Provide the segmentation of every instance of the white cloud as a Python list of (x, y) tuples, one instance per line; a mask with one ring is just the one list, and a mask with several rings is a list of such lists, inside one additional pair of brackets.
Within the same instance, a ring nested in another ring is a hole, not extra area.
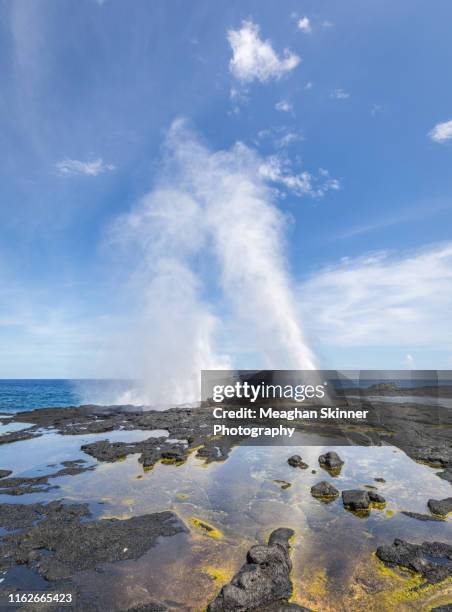
[(278, 126), (280, 127), (261, 130), (258, 133), (255, 143), (257, 146), (261, 140), (268, 139), (276, 149), (284, 149), (294, 142), (304, 140), (303, 134), (291, 131), (287, 126)]
[(299, 19), (298, 24), (297, 24), (299, 29), (304, 32), (307, 33), (311, 32), (312, 30), (310, 19), (308, 17), (304, 16), (303, 18)]
[(310, 81), (305, 84), (304, 89), (308, 90), (311, 89), (312, 89), (313, 85), (313, 83), (314, 82)]
[(257, 80), (263, 83), (273, 79), (278, 79), (295, 68), (300, 63), (300, 58), (286, 49), (280, 57), (273, 48), (270, 40), (262, 40), (259, 36), (260, 29), (258, 25), (250, 21), (243, 21), (241, 29), (228, 31), (227, 37), (234, 55), (230, 61), (229, 68), (234, 77), (245, 83)]
[(445, 122), (437, 124), (428, 134), (431, 139), (436, 142), (441, 143), (452, 139), (452, 120), (450, 120)]
[(286, 112), (290, 112), (294, 109), (293, 108), (292, 104), (286, 100), (282, 100), (278, 102), (277, 102), (275, 106), (275, 109), (279, 111)]
[(395, 256), (384, 252), (356, 259), (345, 259), (339, 264), (322, 269), (303, 284), (300, 290), (300, 300), (305, 320), (316, 337), (321, 339), (329, 346), (345, 348), (354, 346), (379, 347), (404, 347), (407, 351), (413, 347), (450, 350), (452, 346), (452, 327), (450, 323), (452, 308), (452, 242), (411, 253)]
[(330, 97), (336, 99), (346, 99), (350, 98), (350, 94), (344, 90), (340, 88), (337, 89), (336, 89), (331, 93)]
[(332, 28), (334, 26), (333, 22), (332, 22), (328, 20), (324, 20), (322, 24), (323, 27), (326, 28)]
[(114, 170), (115, 166), (111, 164), (107, 164), (103, 162), (102, 157), (95, 160), (84, 162), (79, 160), (69, 159), (65, 159), (56, 163), (56, 168), (59, 174), (64, 175), (79, 175), (96, 176), (105, 172)]
[(316, 176), (307, 171), (294, 172), (290, 161), (285, 155), (271, 155), (259, 166), (259, 172), (262, 177), (269, 182), (280, 185), (297, 197), (302, 197), (307, 196), (315, 198), (323, 197), (329, 190), (340, 190), (340, 184), (338, 180), (330, 177), (328, 171), (321, 168)]

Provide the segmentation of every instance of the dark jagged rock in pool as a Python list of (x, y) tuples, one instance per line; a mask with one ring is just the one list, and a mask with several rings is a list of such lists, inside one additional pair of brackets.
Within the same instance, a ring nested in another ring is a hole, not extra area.
[(280, 606), (289, 605), (288, 600), (292, 595), (293, 589), (290, 576), (292, 565), (289, 555), (289, 540), (294, 534), (293, 530), (285, 528), (279, 528), (271, 534), (267, 545), (255, 545), (248, 551), (246, 562), (229, 583), (223, 587), (217, 597), (208, 605), (207, 612), (241, 612), (271, 610), (296, 610), (301, 608), (285, 608)]
[(80, 515), (87, 512), (84, 504), (79, 514), (73, 507), (70, 514), (62, 508), (55, 508), (50, 512), (45, 507), (46, 516), (36, 524), (20, 532), (4, 535), (0, 541), (0, 569), (7, 569), (16, 564), (26, 564), (36, 571), (47, 580), (53, 581), (70, 578), (76, 572), (93, 569), (100, 563), (110, 563), (139, 558), (151, 548), (161, 536), (171, 536), (182, 533), (187, 533), (188, 529), (175, 513), (167, 511), (132, 517), (126, 520), (110, 519), (102, 519), (95, 521), (82, 521)]
[(0, 444), (5, 444), (35, 438), (41, 436), (42, 434), (36, 432), (37, 427), (33, 427), (25, 430), (14, 431), (0, 435)]
[(311, 494), (315, 497), (321, 499), (328, 500), (332, 500), (336, 498), (339, 494), (339, 492), (333, 485), (326, 481), (322, 481), (311, 487)]
[(377, 557), (389, 567), (394, 567), (398, 566), (420, 574), (425, 579), (427, 583), (434, 584), (452, 576), (452, 546), (448, 544), (439, 542), (425, 542), (420, 545), (410, 543), (400, 539), (395, 539), (393, 544), (379, 547), (376, 552)]
[(426, 522), (427, 521), (439, 522), (443, 522), (444, 520), (440, 516), (436, 516), (431, 514), (426, 514), (408, 511), (401, 511), (401, 515), (402, 514), (410, 518)]
[(452, 484), (452, 468), (449, 468), (435, 474), (441, 478), (447, 481)]
[(339, 475), (344, 462), (335, 451), (330, 451), (326, 453), (321, 455), (320, 455), (318, 460), (321, 467), (328, 471), (331, 475), (335, 476)]
[(427, 504), (431, 512), (434, 514), (446, 516), (448, 513), (452, 512), (452, 497), (450, 497), (442, 500), (438, 500), (430, 499)]
[(368, 510), (371, 502), (370, 497), (368, 491), (358, 490), (342, 490), (342, 496), (343, 504), (345, 508), (353, 511)]
[(164, 437), (158, 438), (152, 437), (144, 441), (132, 443), (118, 442), (111, 442), (108, 440), (103, 440), (81, 446), (81, 450), (101, 461), (107, 461), (112, 462), (120, 460), (131, 454), (140, 453), (139, 461), (146, 468), (152, 467), (160, 460), (165, 463), (170, 463), (177, 464), (182, 463), (188, 458), (188, 447), (182, 444), (168, 443)]
[(4, 478), (10, 475), (13, 472), (10, 470), (0, 469), (0, 479)]
[(46, 475), (33, 477), (19, 477), (11, 478), (5, 477), (0, 480), (0, 494), (4, 494), (18, 496), (26, 494), (47, 492), (52, 489), (59, 488), (58, 485), (50, 485), (49, 479), (67, 476), (77, 475), (90, 470), (95, 469), (93, 465), (87, 466), (82, 464), (86, 462), (82, 459), (63, 462), (64, 467), (57, 471)]
[(0, 504), (0, 527), (7, 530), (20, 530), (29, 528), (40, 521), (47, 519), (53, 522), (64, 522), (76, 520), (92, 516), (91, 515), (87, 504), (64, 504), (60, 501), (53, 501), (47, 504), (36, 503), (34, 504)]
[(385, 498), (383, 496), (376, 492), (368, 489), (367, 493), (371, 503), (378, 504), (385, 504), (386, 502)]
[(374, 481), (381, 483), (385, 483), (387, 481), (384, 478), (380, 477), (376, 477), (375, 476)]
[(290, 466), (303, 469), (306, 469), (310, 466), (303, 461), (301, 456), (297, 455), (292, 455), (294, 456), (289, 457), (287, 461)]

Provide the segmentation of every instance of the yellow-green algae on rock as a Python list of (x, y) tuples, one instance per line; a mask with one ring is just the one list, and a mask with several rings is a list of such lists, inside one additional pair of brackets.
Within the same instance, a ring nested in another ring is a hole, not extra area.
[(195, 527), (205, 535), (218, 540), (224, 537), (221, 531), (220, 531), (211, 525), (207, 523), (207, 522), (195, 517), (190, 517), (190, 521), (193, 525)]

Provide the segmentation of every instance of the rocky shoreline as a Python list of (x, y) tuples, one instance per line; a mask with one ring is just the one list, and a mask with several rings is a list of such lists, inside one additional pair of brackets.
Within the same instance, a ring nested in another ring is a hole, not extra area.
[[(44, 493), (59, 486), (53, 481), (62, 476), (73, 476), (96, 469), (97, 463), (90, 462), (88, 456), (100, 462), (115, 462), (135, 453), (144, 469), (151, 469), (157, 462), (180, 465), (193, 453), (207, 463), (225, 461), (234, 445), (242, 443), (240, 438), (213, 438), (211, 409), (207, 406), (195, 409), (175, 408), (164, 411), (144, 411), (128, 406), (82, 406), (70, 408), (51, 408), (17, 413), (11, 418), (0, 414), (0, 423), (27, 423), (30, 427), (0, 436), (0, 444), (20, 443), (52, 431), (67, 436), (105, 433), (105, 439), (79, 446), (88, 459), (67, 460), (48, 474), (32, 477), (14, 477), (9, 466), (0, 465), (0, 493), (16, 497), (33, 493)], [(0, 504), (0, 526), (5, 532), (0, 538), (0, 571), (23, 565), (48, 582), (53, 590), (62, 585), (77, 590), (71, 580), (74, 573), (95, 568), (100, 564), (139, 558), (156, 544), (158, 537), (188, 536), (189, 529), (175, 513), (168, 510), (122, 519), (93, 519), (87, 504), (70, 503), (61, 500), (48, 503)], [(245, 563), (228, 584), (223, 586), (208, 608), (209, 612), (235, 611), (240, 612), (308, 610), (290, 601), (292, 590), (289, 538), (293, 535), (292, 529), (278, 528), (271, 534), (267, 545), (257, 544), (249, 550)], [(400, 448), (413, 459), (442, 469), (438, 474), (439, 478), (451, 481), (452, 467), (451, 418), (448, 412), (410, 404), (393, 410), (381, 403), (373, 420), (366, 424), (366, 431), (352, 430), (349, 441), (364, 444), (391, 444)], [(452, 547), (447, 543), (425, 542), (421, 545), (398, 539), (376, 548), (376, 555), (386, 566), (404, 568), (417, 573), (428, 583), (435, 584), (452, 576)], [(311, 495), (321, 503), (329, 504), (341, 496), (344, 510), (367, 517), (373, 508), (383, 508), (387, 500), (370, 486), (366, 489), (339, 489), (330, 482), (320, 479), (311, 489)], [(425, 499), (427, 514), (404, 510), (403, 514), (416, 520), (445, 521), (452, 508), (452, 497)], [(134, 442), (115, 442), (108, 439), (110, 431), (164, 430), (167, 434)], [(340, 474), (344, 461), (337, 453), (330, 451), (318, 457), (319, 468), (334, 478)], [(322, 427), (317, 423), (293, 423), (299, 431), (330, 435), (337, 431), (337, 423)], [(300, 455), (287, 456), (290, 468), (306, 470), (309, 466)], [(164, 603), (154, 602), (137, 610), (168, 610)], [(80, 596), (76, 609), (89, 609), (89, 603)], [(375, 477), (375, 484), (384, 482), (383, 478)]]

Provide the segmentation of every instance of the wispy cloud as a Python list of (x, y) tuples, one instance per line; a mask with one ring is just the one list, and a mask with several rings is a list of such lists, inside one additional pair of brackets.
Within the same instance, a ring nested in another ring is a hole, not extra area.
[(280, 100), (282, 101), (277, 102), (275, 106), (275, 109), (279, 111), (285, 112), (289, 112), (293, 111), (293, 107), (291, 103), (289, 101), (285, 100)]
[(317, 337), (324, 339), (325, 343), (337, 347), (366, 346), (405, 347), (405, 351), (413, 347), (425, 347), (450, 350), (452, 346), (452, 328), (450, 324), (450, 314), (452, 310), (452, 242), (414, 252), (396, 255), (385, 252), (373, 254), (356, 259), (344, 259), (338, 264), (322, 269), (303, 284), (300, 290), (304, 316)]
[(428, 133), (428, 136), (434, 141), (438, 143), (442, 143), (452, 139), (452, 120), (450, 120), (445, 122), (439, 123)]
[(298, 172), (294, 171), (292, 163), (289, 158), (281, 154), (269, 156), (259, 167), (259, 172), (262, 177), (269, 182), (282, 187), (297, 197), (305, 197), (320, 198), (326, 195), (328, 191), (340, 189), (340, 182), (336, 179), (332, 178), (327, 170), (320, 168), (316, 176), (305, 170)]
[(290, 145), (296, 142), (304, 140), (303, 134), (295, 132), (286, 126), (279, 126), (258, 131), (257, 137), (254, 144), (258, 146), (260, 142), (266, 139), (278, 150), (287, 148)]
[(335, 99), (342, 100), (350, 98), (350, 94), (344, 90), (340, 88), (338, 88), (333, 91), (330, 95), (331, 98)]
[(98, 176), (98, 175), (115, 169), (114, 165), (105, 163), (101, 157), (95, 160), (85, 162), (78, 160), (67, 158), (56, 163), (57, 172), (61, 175), (77, 175)]
[(263, 83), (272, 80), (277, 80), (295, 68), (300, 63), (300, 58), (286, 48), (281, 56), (276, 53), (270, 40), (261, 40), (259, 26), (251, 21), (243, 21), (240, 30), (229, 30), (227, 35), (233, 54), (229, 66), (231, 72), (235, 78), (244, 83), (251, 82), (257, 80)]
[(300, 30), (306, 33), (312, 32), (312, 28), (310, 20), (307, 16), (303, 16), (305, 17), (300, 18), (297, 25)]
[(408, 223), (415, 220), (423, 219), (449, 209), (452, 207), (452, 203), (448, 200), (433, 201), (430, 197), (428, 201), (417, 204), (411, 203), (407, 208), (406, 206), (397, 212), (387, 216), (380, 215), (375, 219), (371, 219), (369, 223), (350, 227), (334, 236), (340, 239), (348, 239), (360, 235), (396, 225)]

